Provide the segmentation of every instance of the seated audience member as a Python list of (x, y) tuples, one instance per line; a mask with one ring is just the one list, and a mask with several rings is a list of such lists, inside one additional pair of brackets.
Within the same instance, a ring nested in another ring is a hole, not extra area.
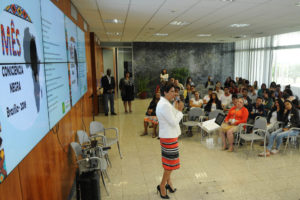
[(185, 89), (183, 94), (185, 99), (189, 96), (190, 96), (192, 92), (191, 90), (191, 86), (192, 85), (188, 84), (186, 85), (186, 89)]
[(276, 98), (282, 98), (281, 85), (280, 84), (276, 85), (276, 87), (275, 94)]
[(157, 135), (156, 131), (158, 123), (158, 120), (156, 114), (156, 108), (157, 104), (160, 99), (160, 92), (158, 91), (154, 96), (148, 107), (146, 114), (146, 117), (144, 117), (144, 133), (140, 136), (144, 136), (148, 134), (147, 128), (148, 130), (149, 123), (152, 123), (153, 129), (153, 133), (152, 137), (155, 138)]
[(275, 98), (275, 102), (269, 113), (267, 117), (268, 129), (272, 128), (275, 123), (279, 121), (283, 121), (284, 104), (281, 99), (277, 98), (276, 100)]
[(169, 74), (168, 74), (166, 69), (163, 69), (161, 72), (160, 77), (160, 81), (163, 81), (168, 82), (169, 76)]
[(222, 106), (221, 102), (218, 98), (216, 93), (213, 92), (211, 96), (211, 98), (204, 108), (205, 112), (208, 113), (209, 113), (217, 109), (222, 110)]
[(236, 94), (232, 94), (232, 101), (229, 106), (229, 110), (234, 106), (236, 106), (237, 98), (238, 98)]
[(242, 91), (243, 101), (244, 99), (244, 106), (248, 109), (249, 113), (251, 111), (252, 103), (252, 102), (248, 95), (248, 89), (246, 88), (245, 87)]
[(229, 146), (229, 150), (227, 151), (231, 152), (235, 149), (233, 149), (234, 136), (233, 134), (238, 131), (238, 125), (241, 123), (246, 123), (249, 115), (248, 111), (244, 106), (244, 102), (243, 98), (238, 98), (236, 101), (236, 106), (232, 107), (229, 111), (221, 127), (222, 130), (221, 133), (223, 143), (223, 147), (222, 150), (226, 150), (227, 148), (226, 138), (227, 138)]
[(175, 88), (176, 87), (179, 87), (182, 92), (184, 90), (184, 86), (180, 83), (179, 84), (179, 80), (177, 78), (174, 83)]
[(272, 110), (271, 109), (273, 105), (273, 100), (271, 96), (270, 95), (271, 92), (267, 90), (266, 90), (263, 95), (263, 103), (265, 107), (266, 111)]
[(253, 124), (256, 117), (259, 116), (265, 117), (266, 115), (265, 109), (263, 103), (262, 105), (262, 101), (263, 101), (261, 97), (257, 97), (256, 101), (257, 102), (253, 104), (249, 115), (248, 122), (249, 124)]
[(264, 82), (261, 86), (261, 90), (260, 88), (257, 93), (259, 95), (257, 96), (263, 97), (263, 94), (266, 89), (266, 85)]
[(195, 91), (194, 96), (195, 97), (191, 98), (190, 103), (190, 107), (199, 107), (201, 108), (203, 104), (203, 100), (201, 99), (200, 98), (199, 92), (197, 91)]
[(218, 99), (222, 98), (221, 97), (224, 93), (224, 92), (221, 88), (220, 84), (216, 84), (215, 92), (217, 95)]
[(208, 89), (208, 94), (204, 96), (203, 100), (203, 104), (207, 104), (209, 101), (211, 97), (212, 92), (213, 94), (213, 89), (209, 88), (211, 89)]
[(257, 93), (253, 86), (250, 86), (248, 87), (249, 89), (248, 95), (252, 102), (256, 102), (257, 94)]
[(237, 94), (238, 92), (238, 88), (237, 88), (235, 83), (233, 82), (235, 81), (231, 81), (230, 83), (229, 92), (232, 94)]
[(170, 77), (168, 83), (171, 84), (175, 85), (173, 84), (175, 84), (175, 80), (172, 76), (171, 79)]
[(205, 88), (212, 88), (214, 84), (215, 83), (211, 80), (211, 76), (208, 76), (208, 79), (205, 84)]
[(223, 110), (227, 111), (228, 110), (230, 109), (230, 106), (232, 102), (232, 94), (229, 93), (229, 89), (226, 85), (224, 88), (224, 93), (220, 98), (220, 100), (222, 104)]
[(288, 100), (292, 102), (295, 106), (296, 107), (300, 106), (299, 105), (298, 98), (294, 96), (292, 90), (288, 88), (284, 90), (283, 94), (283, 98), (286, 100)]
[[(285, 126), (283, 129), (279, 129), (273, 132), (269, 137), (266, 153), (264, 152), (260, 153), (259, 156), (270, 156), (270, 154), (277, 154), (279, 151), (280, 146), (282, 143), (283, 138), (288, 136), (295, 136), (299, 134), (300, 130), (291, 130), (289, 129), (293, 127), (300, 128), (300, 119), (298, 110), (296, 109), (291, 101), (287, 100), (286, 99), (284, 103), (285, 107), (283, 114), (283, 121)], [(272, 150), (274, 140), (276, 140), (276, 148)]]
[(275, 91), (276, 89), (276, 83), (274, 81), (270, 83), (270, 87), (269, 90)]
[(228, 87), (229, 88), (230, 87), (231, 77), (227, 77), (225, 82), (224, 83), (224, 87)]
[(186, 85), (189, 84), (191, 86), (195, 85), (194, 82), (193, 82), (191, 77), (188, 77), (186, 81)]
[(256, 91), (258, 90), (258, 82), (256, 81), (254, 81), (253, 86)]

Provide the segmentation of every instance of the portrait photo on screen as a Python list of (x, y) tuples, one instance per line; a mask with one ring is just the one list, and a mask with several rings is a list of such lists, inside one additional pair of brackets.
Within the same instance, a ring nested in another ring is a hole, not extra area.
[[(42, 63), (44, 59), (43, 54), (42, 38), (41, 19), (40, 6), (40, 0), (23, 1), (21, 0), (1, 0), (0, 9), (1, 42), (0, 63), (1, 72), (0, 73), (0, 88), (1, 94), (6, 98), (0, 98), (0, 106), (1, 140), (2, 140), (0, 156), (4, 162), (0, 162), (8, 175), (18, 164), (46, 134), (49, 130), (49, 124), (47, 106), (47, 97), (45, 83), (45, 75), (44, 66)], [(4, 173), (0, 173), (0, 179), (5, 177)]]

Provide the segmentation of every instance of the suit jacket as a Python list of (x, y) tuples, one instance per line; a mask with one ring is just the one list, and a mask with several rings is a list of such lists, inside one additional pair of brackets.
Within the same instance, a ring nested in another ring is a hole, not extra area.
[(115, 80), (113, 76), (111, 76), (111, 81), (110, 85), (107, 77), (106, 75), (102, 77), (101, 80), (101, 84), (104, 89), (103, 92), (105, 94), (109, 93), (108, 90), (113, 90), (112, 94), (113, 92), (114, 94), (115, 84)]
[(183, 116), (182, 112), (181, 112), (174, 108), (174, 107), (166, 98), (162, 97), (161, 97), (157, 105), (156, 110), (156, 115), (158, 119), (159, 123), (159, 137), (162, 138), (176, 138), (181, 134), (181, 130), (179, 124), (179, 123)]

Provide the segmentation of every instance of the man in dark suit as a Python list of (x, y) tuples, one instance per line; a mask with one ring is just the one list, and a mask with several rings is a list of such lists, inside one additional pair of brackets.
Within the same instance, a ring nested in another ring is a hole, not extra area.
[(107, 75), (103, 76), (101, 80), (101, 84), (104, 90), (103, 91), (104, 96), (105, 110), (105, 116), (108, 116), (108, 110), (109, 112), (108, 103), (108, 99), (110, 102), (110, 111), (112, 115), (116, 115), (116, 113), (114, 111), (114, 94), (115, 84), (115, 80), (113, 76), (111, 76), (111, 70), (109, 69), (107, 69)]

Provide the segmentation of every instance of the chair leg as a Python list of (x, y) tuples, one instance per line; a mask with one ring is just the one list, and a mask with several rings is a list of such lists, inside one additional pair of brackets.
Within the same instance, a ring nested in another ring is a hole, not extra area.
[(289, 136), (288, 134), (287, 140), (285, 146), (284, 152), (285, 154), (289, 141)]
[(109, 166), (112, 167), (111, 161), (110, 160), (108, 154), (105, 154), (105, 158)]
[(107, 170), (105, 170), (104, 173), (108, 180), (108, 182), (111, 182), (110, 178), (107, 172)]
[(122, 155), (120, 149), (119, 141), (117, 141), (118, 150), (119, 150), (120, 157), (122, 160)]
[(102, 181), (107, 194), (109, 197), (109, 193), (104, 179), (104, 175), (102, 171), (100, 172)]

